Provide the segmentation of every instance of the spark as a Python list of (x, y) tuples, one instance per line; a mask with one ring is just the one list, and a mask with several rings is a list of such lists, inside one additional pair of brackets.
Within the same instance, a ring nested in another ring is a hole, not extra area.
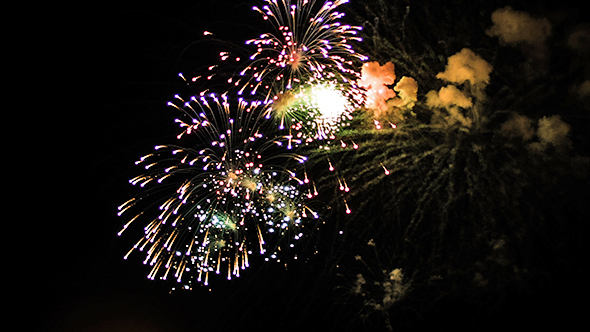
[(390, 172), (381, 162), (380, 164), (384, 170), (385, 175), (389, 175), (390, 173)]

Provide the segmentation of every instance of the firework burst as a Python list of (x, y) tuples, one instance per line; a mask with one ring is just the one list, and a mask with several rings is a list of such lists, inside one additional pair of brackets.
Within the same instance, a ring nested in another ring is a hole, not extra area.
[(180, 282), (187, 275), (207, 284), (210, 272), (220, 273), (226, 270), (228, 279), (240, 275), (240, 271), (249, 265), (249, 256), (255, 250), (271, 259), (277, 258), (278, 252), (301, 238), (305, 219), (319, 216), (305, 204), (302, 188), (308, 180), (299, 179), (296, 174), (297, 166), (305, 162), (306, 157), (289, 152), (285, 147), (289, 139), (284, 137), (266, 136), (262, 133), (262, 111), (258, 104), (240, 100), (237, 107), (232, 107), (225, 96), (200, 94), (185, 101), (178, 96), (169, 105), (181, 111), (184, 116), (176, 120), (183, 130), (177, 138), (195, 138), (194, 147), (189, 148), (173, 145), (160, 145), (155, 147), (155, 152), (142, 157), (135, 163), (144, 167), (147, 172), (130, 180), (131, 184), (146, 188), (143, 194), (119, 206), (119, 215), (125, 213), (146, 198), (157, 201), (131, 218), (119, 235), (134, 221), (151, 209), (158, 214), (144, 229), (144, 235), (124, 258), (136, 249), (147, 253), (144, 263), (153, 267), (147, 278), (154, 279), (161, 270), (163, 280), (172, 275)]
[[(298, 1), (294, 4), (289, 0), (266, 0), (266, 6), (252, 8), (273, 25), (274, 32), (266, 33), (245, 42), (256, 47), (256, 51), (248, 57), (238, 75), (229, 79), (228, 83), (233, 84), (238, 90), (238, 95), (242, 95), (246, 91), (266, 105), (267, 116), (276, 119), (280, 129), (289, 129), (291, 134), (295, 131), (302, 131), (309, 137), (318, 136), (318, 127), (326, 120), (325, 113), (326, 107), (318, 107), (317, 98), (310, 102), (310, 91), (319, 87), (338, 91), (338, 98), (348, 99), (338, 111), (338, 116), (343, 113), (350, 112), (361, 105), (364, 99), (363, 91), (357, 87), (356, 81), (361, 76), (356, 69), (359, 61), (364, 61), (366, 57), (355, 52), (349, 42), (363, 40), (356, 36), (362, 27), (341, 24), (338, 20), (345, 15), (334, 10), (347, 1), (326, 2), (320, 6), (316, 6), (315, 1)], [(227, 60), (228, 55), (224, 53)], [(312, 132), (316, 134), (307, 135)]]
[(254, 6), (253, 10), (257, 11), (274, 26), (276, 33), (266, 33), (257, 38), (249, 40), (245, 43), (257, 46), (257, 52), (250, 56), (251, 63), (239, 73), (242, 77), (248, 73), (251, 78), (244, 83), (240, 91), (250, 88), (253, 95), (258, 88), (276, 84), (283, 89), (290, 90), (294, 85), (312, 81), (331, 80), (335, 79), (344, 82), (349, 82), (351, 78), (355, 79), (358, 74), (353, 65), (355, 59), (365, 60), (366, 57), (355, 52), (349, 41), (361, 41), (362, 39), (356, 36), (361, 27), (346, 25), (336, 21), (345, 15), (334, 10), (347, 1), (340, 0), (333, 2), (327, 1), (316, 11), (314, 7), (315, 1), (299, 0), (295, 5), (289, 0), (266, 0), (267, 5), (261, 8)]

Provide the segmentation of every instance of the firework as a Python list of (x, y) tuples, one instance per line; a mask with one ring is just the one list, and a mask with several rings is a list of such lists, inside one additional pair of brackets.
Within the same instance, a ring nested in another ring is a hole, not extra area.
[(266, 4), (260, 8), (256, 6), (252, 8), (262, 15), (263, 19), (271, 23), (273, 31), (261, 35), (257, 38), (246, 41), (247, 45), (257, 47), (250, 55), (242, 54), (243, 47), (230, 47), (233, 51), (219, 51), (220, 64), (209, 66), (207, 72), (190, 79), (193, 84), (197, 79), (208, 84), (202, 89), (209, 89), (218, 84), (220, 78), (229, 86), (225, 91), (249, 100), (256, 100), (265, 105), (265, 117), (274, 120), (280, 130), (288, 130), (288, 136), (299, 137), (301, 141), (308, 143), (314, 139), (324, 139), (331, 136), (350, 120), (350, 114), (364, 103), (365, 91), (358, 86), (360, 62), (368, 57), (358, 54), (349, 42), (363, 40), (357, 35), (361, 27), (342, 24), (337, 21), (345, 15), (335, 10), (347, 1), (326, 2), (321, 6), (313, 1), (265, 0)]
[(249, 40), (245, 43), (257, 46), (257, 52), (250, 56), (251, 63), (239, 74), (243, 75), (250, 72), (253, 79), (244, 84), (242, 90), (250, 86), (253, 92), (261, 86), (274, 82), (289, 90), (295, 83), (305, 82), (311, 79), (319, 80), (337, 78), (346, 82), (351, 76), (359, 76), (353, 66), (353, 58), (364, 60), (366, 57), (355, 52), (349, 41), (361, 41), (362, 39), (356, 36), (361, 27), (345, 25), (336, 21), (345, 15), (334, 10), (346, 1), (325, 2), (316, 13), (314, 9), (315, 1), (299, 0), (296, 4), (292, 4), (290, 0), (266, 0), (267, 4), (260, 9), (256, 6), (252, 9), (262, 14), (264, 19), (270, 21), (275, 28), (276, 34), (266, 33), (257, 38)]
[(130, 200), (119, 207), (120, 216), (147, 198), (157, 202), (150, 205), (131, 218), (119, 235), (134, 221), (151, 210), (155, 210), (157, 215), (144, 229), (144, 235), (124, 258), (136, 249), (147, 253), (144, 263), (153, 267), (147, 278), (154, 279), (161, 271), (163, 280), (173, 275), (180, 283), (186, 275), (207, 283), (210, 272), (220, 273), (227, 270), (227, 277), (238, 276), (249, 264), (249, 257), (255, 249), (269, 259), (276, 258), (279, 250), (301, 238), (305, 219), (319, 216), (302, 202), (305, 197), (301, 188), (309, 180), (297, 178), (296, 167), (305, 162), (306, 158), (288, 151), (284, 145), (290, 139), (279, 136), (266, 136), (261, 132), (263, 119), (260, 105), (239, 100), (237, 107), (232, 107), (225, 96), (199, 94), (185, 101), (178, 96), (169, 105), (181, 111), (184, 116), (176, 120), (183, 130), (177, 138), (196, 140), (190, 148), (173, 145), (160, 145), (155, 147), (155, 152), (142, 157), (135, 163), (145, 168), (147, 172), (130, 180), (131, 184), (146, 188), (143, 195)]
[[(267, 4), (260, 8), (256, 6), (252, 9), (258, 12), (274, 26), (274, 33), (266, 33), (257, 38), (246, 41), (246, 44), (256, 46), (256, 52), (251, 55), (237, 77), (227, 80), (239, 88), (238, 95), (242, 95), (246, 89), (252, 95), (261, 97), (263, 104), (268, 105), (267, 113), (275, 113), (271, 116), (279, 120), (279, 127), (291, 130), (311, 125), (317, 126), (317, 112), (322, 113), (322, 107), (300, 107), (303, 103), (299, 100), (301, 95), (305, 95), (318, 86), (330, 86), (339, 91), (343, 98), (347, 98), (349, 106), (345, 106), (338, 112), (343, 113), (359, 107), (365, 97), (355, 82), (361, 76), (354, 66), (358, 60), (364, 61), (366, 57), (355, 52), (349, 42), (363, 40), (356, 36), (361, 27), (346, 25), (336, 21), (345, 15), (334, 10), (346, 1), (325, 2), (321, 7), (316, 6), (314, 1), (298, 1), (294, 4), (289, 0), (266, 0)], [(288, 107), (296, 103), (296, 107)], [(315, 128), (307, 128), (310, 132)]]

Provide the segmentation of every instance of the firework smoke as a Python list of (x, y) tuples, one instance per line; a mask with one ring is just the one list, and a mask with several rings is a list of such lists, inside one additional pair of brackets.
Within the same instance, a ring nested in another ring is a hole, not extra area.
[[(366, 113), (359, 111), (355, 122), (340, 136), (342, 140), (353, 140), (361, 147), (357, 150), (332, 148), (328, 156), (350, 188), (345, 200), (353, 211), (351, 215), (333, 216), (337, 229), (345, 229), (350, 235), (344, 240), (335, 241), (332, 249), (335, 265), (357, 266), (347, 275), (351, 293), (361, 297), (362, 310), (380, 312), (387, 321), (392, 315), (394, 305), (383, 314), (385, 289), (368, 292), (369, 285), (383, 285), (384, 275), (401, 267), (412, 274), (412, 290), (402, 299), (411, 303), (411, 292), (420, 287), (425, 288), (464, 276), (473, 281), (470, 286), (483, 288), (502, 279), (523, 282), (525, 267), (508, 253), (518, 251), (522, 241), (529, 243), (523, 229), (540, 229), (536, 221), (543, 220), (544, 204), (552, 200), (534, 193), (540, 190), (550, 198), (557, 178), (564, 179), (569, 169), (587, 165), (587, 159), (572, 156), (572, 126), (552, 109), (545, 109), (546, 114), (540, 114), (529, 103), (539, 106), (537, 87), (524, 92), (518, 84), (506, 79), (505, 68), (495, 68), (495, 50), (459, 47), (447, 57), (434, 56), (425, 61), (409, 53), (417, 47), (392, 37), (385, 42), (383, 25), (389, 21), (376, 19), (369, 25), (374, 35), (364, 39), (374, 41), (373, 50), (380, 50), (382, 58), (393, 58), (392, 62), (373, 62), (364, 64), (359, 85), (367, 90)], [(489, 34), (503, 38), (502, 44), (527, 45), (545, 45), (550, 28), (544, 20), (527, 20), (530, 16), (499, 10), (494, 17), (506, 15), (526, 24), (519, 33), (521, 37), (509, 39), (502, 27), (503, 21), (496, 18)], [(390, 119), (397, 99), (410, 101), (411, 109), (396, 126), (372, 126), (376, 119)], [(535, 26), (541, 29), (541, 37), (532, 41), (525, 32)], [(404, 77), (392, 90), (396, 77), (395, 70), (401, 70), (415, 77)], [(487, 269), (497, 269), (502, 277), (493, 276)], [(518, 68), (526, 78), (529, 69), (525, 66)], [(419, 62), (420, 66), (411, 66), (409, 58)], [(422, 96), (418, 92), (418, 86), (427, 88)], [(575, 91), (584, 83), (582, 79), (571, 91)], [(367, 199), (378, 195), (378, 200)], [(342, 205), (335, 199), (333, 205)], [(478, 257), (475, 252), (486, 253)]]
[(500, 42), (506, 44), (517, 44), (521, 43), (538, 48), (542, 47), (546, 40), (551, 34), (552, 25), (546, 18), (533, 18), (529, 13), (515, 10), (509, 6), (492, 12), (491, 19), (494, 25), (485, 32), (490, 36), (495, 36), (499, 37)]
[(362, 76), (358, 83), (362, 87), (366, 90), (366, 99), (365, 106), (373, 116), (377, 128), (380, 127), (379, 121), (387, 121), (393, 125), (404, 119), (404, 112), (413, 108), (417, 100), (418, 86), (417, 82), (414, 78), (403, 76), (392, 89), (388, 87), (394, 84), (396, 79), (395, 66), (390, 62), (380, 66), (378, 62), (368, 62), (363, 65), (361, 72)]
[(492, 66), (479, 56), (469, 49), (465, 48), (448, 58), (447, 64), (444, 72), (441, 72), (436, 75), (437, 78), (456, 84), (462, 84), (468, 81), (475, 86), (486, 86), (490, 81), (490, 74), (492, 71)]
[(486, 32), (487, 36), (498, 37), (501, 45), (508, 45), (520, 48), (528, 58), (529, 76), (533, 77), (538, 75), (538, 73), (545, 73), (549, 56), (545, 41), (551, 36), (552, 26), (550, 22), (545, 18), (534, 18), (529, 13), (515, 10), (508, 6), (497, 10), (492, 13), (491, 17), (493, 24)]
[(363, 65), (361, 74), (362, 76), (358, 83), (358, 85), (366, 89), (367, 100), (364, 106), (371, 109), (375, 109), (380, 112), (384, 112), (388, 109), (386, 102), (387, 100), (396, 96), (395, 92), (386, 86), (393, 84), (396, 77), (393, 63), (389, 62), (382, 66), (377, 62), (368, 62)]

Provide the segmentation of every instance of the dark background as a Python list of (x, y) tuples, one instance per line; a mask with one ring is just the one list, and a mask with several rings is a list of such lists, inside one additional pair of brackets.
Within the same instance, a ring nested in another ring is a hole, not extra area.
[[(35, 218), (40, 224), (32, 241), (41, 245), (38, 250), (39, 259), (26, 265), (35, 269), (27, 289), (34, 291), (20, 300), (27, 317), (33, 317), (40, 331), (204, 331), (215, 329), (222, 331), (273, 331), (362, 329), (364, 325), (356, 319), (352, 299), (335, 295), (336, 279), (327, 276), (320, 254), (286, 269), (280, 264), (254, 265), (240, 277), (229, 282), (213, 282), (209, 287), (199, 286), (188, 292), (169, 292), (175, 284), (147, 280), (148, 267), (142, 265), (140, 254), (123, 261), (123, 256), (135, 242), (137, 233), (116, 237), (124, 221), (116, 216), (116, 207), (137, 193), (126, 181), (141, 171), (133, 165), (138, 157), (150, 152), (155, 145), (174, 141), (177, 129), (172, 120), (178, 115), (165, 104), (185, 87), (177, 73), (201, 69), (216, 60), (217, 51), (227, 45), (201, 42), (203, 30), (212, 31), (221, 39), (240, 43), (247, 38), (257, 36), (258, 16), (250, 10), (252, 3), (207, 0), (189, 2), (152, 4), (98, 3), (73, 15), (67, 29), (73, 37), (66, 43), (72, 48), (64, 56), (71, 73), (68, 85), (69, 103), (63, 107), (65, 114), (53, 133), (59, 140), (48, 157), (57, 171), (45, 181), (43, 195), (52, 205)], [(571, 271), (564, 271), (534, 294), (512, 293), (488, 318), (473, 313), (467, 304), (450, 302), (420, 318), (412, 315), (408, 320), (421, 322), (415, 329), (426, 326), (443, 330), (450, 327), (485, 330), (506, 326), (528, 328), (557, 324), (562, 328), (575, 326), (582, 318), (586, 291), (578, 264), (583, 265), (587, 258), (581, 254), (580, 261), (572, 257)], [(28, 327), (30, 320), (26, 317), (22, 324)]]

